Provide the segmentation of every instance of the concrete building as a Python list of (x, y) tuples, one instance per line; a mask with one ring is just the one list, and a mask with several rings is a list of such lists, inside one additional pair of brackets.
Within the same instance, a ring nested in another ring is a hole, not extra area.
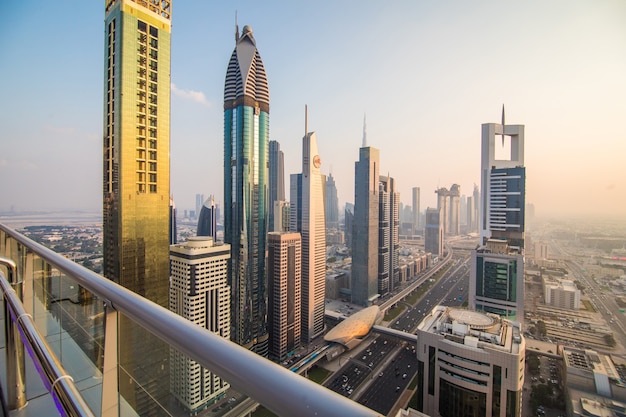
[(576, 417), (589, 416), (618, 417), (623, 416), (626, 410), (626, 382), (620, 376), (615, 363), (610, 356), (591, 350), (563, 347), (562, 352), (564, 363), (564, 370), (563, 387), (565, 388), (566, 406), (567, 415)]
[[(513, 320), (523, 316), (524, 300), (524, 238), (525, 222), (524, 218), (525, 196), (524, 125), (505, 125), (503, 107), (502, 124), (490, 123), (482, 125), (481, 181), (482, 195), (480, 223), (480, 247), (472, 252), (472, 265), (470, 273), (469, 305), (471, 309), (504, 315)], [(503, 145), (508, 141), (508, 155), (499, 155), (496, 135), (501, 137)]]
[(269, 232), (268, 237), (268, 314), (269, 354), (270, 359), (281, 361), (300, 347), (301, 331), (301, 274), (302, 270), (301, 241), (300, 233), (284, 232)]
[(265, 357), (268, 353), (267, 310), (266, 244), (269, 207), (268, 183), (269, 171), (268, 151), (269, 145), (269, 90), (266, 73), (251, 28), (245, 25), (240, 35), (236, 30), (236, 45), (229, 62), (225, 79), (224, 102), (224, 241), (231, 245), (230, 283), (232, 294), (232, 341)]
[(449, 199), (449, 218), (447, 219), (448, 225), (448, 233), (451, 235), (456, 236), (460, 234), (460, 228), (461, 222), (460, 217), (461, 213), (460, 204), (460, 186), (457, 184), (453, 184), (450, 189), (448, 193)]
[(301, 335), (303, 344), (309, 344), (312, 339), (322, 334), (324, 330), (326, 249), (324, 199), (325, 177), (320, 171), (321, 161), (318, 151), (315, 132), (307, 132), (303, 139), (302, 174), (291, 174), (290, 217), (290, 232), (300, 232), (302, 239), (302, 256)]
[[(226, 339), (230, 339), (230, 290), (227, 283), (230, 245), (216, 244), (211, 237), (198, 236), (189, 238), (187, 242), (170, 246), (171, 281), (169, 292), (169, 309), (177, 314), (210, 331)], [(224, 396), (230, 385), (226, 381), (175, 349), (170, 349), (170, 390), (173, 396), (188, 410), (192, 412), (199, 410)]]
[(395, 180), (389, 176), (380, 176), (379, 183), (379, 212), (378, 235), (378, 294), (381, 296), (394, 289), (399, 283), (399, 206), (400, 194), (396, 191)]
[(421, 232), (420, 217), (420, 187), (412, 187), (412, 214), (413, 234), (417, 234)]
[(378, 238), (379, 216), (379, 186), (380, 152), (376, 148), (364, 146), (359, 150), (359, 160), (355, 164), (355, 194), (354, 217), (352, 236), (352, 272), (351, 276), (352, 284), (352, 303), (365, 306), (371, 305), (378, 297)]
[(550, 306), (564, 309), (577, 310), (580, 308), (581, 291), (577, 287), (574, 282), (570, 280), (554, 279), (544, 278), (544, 282), (543, 284), (545, 304)]
[(426, 211), (425, 221), (424, 238), (425, 251), (431, 253), (435, 256), (443, 256), (444, 233), (443, 228), (442, 211), (438, 208), (427, 208)]
[(441, 222), (444, 235), (448, 233), (449, 221), (448, 223), (449, 217), (449, 203), (448, 194), (449, 192), (447, 188), (441, 187), (434, 191), (437, 195), (437, 208), (441, 213)]
[(270, 210), (268, 228), (269, 231), (276, 231), (281, 230), (280, 226), (276, 226), (274, 222), (275, 213), (272, 209), (277, 201), (285, 201), (285, 190), (284, 167), (284, 154), (280, 147), (279, 142), (270, 139), (269, 144), (269, 204)]
[(417, 410), (431, 416), (453, 417), (460, 416), (521, 416), (525, 360), (525, 342), (518, 323), (508, 321), (497, 316), (458, 308), (436, 306), (422, 321), (418, 326), (417, 365)]
[(339, 229), (339, 208), (338, 203), (337, 190), (334, 178), (331, 172), (326, 179), (325, 186), (325, 191), (324, 198), (325, 202), (326, 218), (326, 229)]

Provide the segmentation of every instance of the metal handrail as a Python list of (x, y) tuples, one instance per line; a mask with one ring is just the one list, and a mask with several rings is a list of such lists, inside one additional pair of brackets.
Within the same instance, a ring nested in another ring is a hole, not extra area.
[(63, 415), (80, 416), (94, 416), (94, 415), (77, 388), (72, 378), (64, 369), (45, 340), (36, 328), (31, 315), (26, 312), (21, 301), (16, 292), (11, 286), (2, 272), (0, 272), (0, 286), (10, 317), (5, 317), (6, 321), (10, 320), (17, 325), (23, 342), (31, 357), (37, 364), (36, 368), (46, 388), (53, 397), (58, 409)]
[(230, 383), (235, 389), (260, 403), (279, 416), (354, 416), (381, 416), (378, 413), (319, 385), (201, 327), (182, 317), (75, 263), (0, 223), (0, 228), (21, 244), (62, 272), (76, 280), (78, 284), (108, 303), (115, 309), (190, 358)]

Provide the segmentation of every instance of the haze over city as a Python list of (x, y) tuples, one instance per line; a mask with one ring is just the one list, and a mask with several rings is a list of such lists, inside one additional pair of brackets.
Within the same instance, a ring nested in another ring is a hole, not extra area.
[[(285, 174), (301, 172), (301, 140), (304, 133), (304, 104), (309, 106), (309, 130), (316, 131), (324, 174), (332, 173), (337, 183), (340, 205), (354, 200), (354, 166), (363, 138), (363, 118), (367, 114), (367, 143), (381, 150), (381, 172), (396, 177), (403, 204), (410, 204), (411, 187), (421, 187), (422, 209), (436, 205), (435, 188), (461, 184), (461, 194), (469, 194), (480, 179), (480, 124), (500, 121), (502, 104), (506, 105), (506, 123), (526, 125), (527, 201), (535, 204), (537, 215), (610, 215), (623, 220), (626, 216), (626, 138), (622, 126), (626, 108), (626, 4), (622, 1), (534, 1), (519, 3), (490, 1), (433, 3), (404, 1), (385, 3), (372, 1), (320, 2), (263, 2), (241, 1), (217, 4), (183, 1), (172, 4), (171, 191), (179, 208), (192, 208), (195, 194), (214, 194), (221, 204), (223, 197), (223, 87), (227, 65), (235, 43), (235, 11), (240, 28), (250, 24), (266, 69), (270, 88), (270, 139), (279, 141), (285, 154)], [(76, 209), (99, 211), (102, 199), (103, 61), (103, 18), (101, 2), (46, 2), (22, 1), (5, 5), (5, 22), (0, 30), (0, 87), (4, 99), (0, 105), (3, 153), (0, 157), (0, 187), (3, 197), (1, 211)]]

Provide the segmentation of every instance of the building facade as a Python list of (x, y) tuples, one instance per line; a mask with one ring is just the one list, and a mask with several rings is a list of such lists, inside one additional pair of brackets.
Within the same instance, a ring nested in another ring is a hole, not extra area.
[[(469, 292), (469, 307), (476, 310), (499, 314), (514, 320), (523, 316), (524, 302), (524, 269), (525, 191), (524, 142), (524, 125), (504, 125), (504, 108), (502, 124), (488, 123), (482, 125), (481, 180), (480, 246), (472, 252)], [(498, 147), (508, 150), (508, 154), (499, 154)], [(507, 140), (508, 148), (503, 147)], [(500, 137), (503, 146), (499, 144)]]
[(437, 256), (443, 256), (443, 250), (444, 236), (442, 214), (441, 210), (438, 208), (427, 208), (426, 211), (425, 220), (424, 239), (425, 251)]
[(303, 344), (308, 344), (314, 338), (322, 334), (324, 330), (326, 253), (324, 193), (325, 183), (325, 176), (320, 172), (321, 160), (319, 155), (315, 133), (309, 132), (304, 136), (303, 141), (302, 174), (291, 174), (290, 217), (290, 231), (299, 232), (302, 239), (302, 255), (301, 336)]
[(421, 230), (420, 221), (420, 187), (412, 187), (412, 214), (413, 234), (417, 234)]
[(450, 307), (436, 306), (423, 320), (418, 326), (417, 367), (417, 410), (431, 416), (452, 417), (464, 416), (473, 417), (487, 416), (518, 417), (522, 416), (522, 396), (525, 362), (525, 343), (519, 324), (491, 315)]
[[(103, 276), (164, 307), (168, 305), (169, 283), (170, 192), (170, 95), (171, 3), (167, 1), (147, 4), (128, 0), (106, 0), (105, 5), (103, 163)], [(119, 352), (119, 391), (127, 403), (141, 415), (153, 415), (168, 395), (169, 383), (168, 350), (151, 335), (141, 335), (128, 320), (121, 318), (118, 336), (126, 342)], [(154, 387), (149, 396), (143, 386)]]
[(336, 185), (331, 172), (326, 179), (325, 190), (325, 199), (326, 221), (326, 229), (339, 229), (339, 211), (337, 191)]
[(352, 250), (351, 295), (352, 303), (365, 306), (371, 305), (378, 297), (378, 237), (379, 215), (379, 185), (380, 153), (378, 149), (371, 147), (361, 147), (359, 154), (359, 160), (355, 164), (355, 194), (354, 217), (351, 246)]
[[(170, 246), (171, 280), (169, 295), (169, 309), (177, 314), (210, 331), (226, 339), (230, 339), (230, 290), (227, 283), (230, 246), (225, 244), (216, 245), (211, 237), (198, 236), (189, 238), (188, 242)], [(170, 390), (173, 396), (189, 411), (199, 410), (224, 396), (229, 387), (228, 383), (221, 378), (175, 349), (170, 349)]]
[(300, 346), (301, 332), (301, 274), (302, 268), (301, 245), (301, 237), (299, 233), (285, 232), (269, 232), (268, 237), (268, 322), (269, 344), (269, 359), (281, 361), (294, 352)]
[(211, 195), (204, 203), (201, 208), (198, 217), (197, 236), (207, 236), (212, 237), (213, 241), (217, 242), (217, 207), (215, 203), (214, 197)]
[(269, 89), (265, 70), (250, 27), (245, 25), (240, 36), (237, 29), (236, 45), (229, 63), (225, 81), (224, 100), (224, 241), (231, 245), (231, 262), (229, 278), (232, 294), (232, 304), (231, 315), (232, 325), (231, 340), (263, 356), (267, 356), (268, 350), (267, 318), (266, 257), (266, 248), (268, 213), (268, 191)]
[(269, 204), (270, 210), (268, 231), (277, 231), (281, 229), (275, 225), (274, 218), (275, 212), (271, 209), (277, 201), (285, 201), (284, 159), (284, 154), (280, 147), (279, 142), (271, 140), (269, 143)]
[(378, 292), (381, 296), (393, 290), (399, 283), (399, 233), (400, 229), (399, 212), (399, 205), (400, 195), (396, 190), (394, 178), (387, 176), (380, 176), (379, 183), (379, 219), (378, 234), (379, 238), (378, 247)]
[(110, 0), (106, 2), (105, 27), (105, 84), (103, 187), (103, 234), (104, 276), (163, 306), (167, 306), (169, 274), (169, 219), (170, 183), (169, 175), (170, 77), (170, 47), (171, 25), (169, 7), (150, 9), (132, 1)]

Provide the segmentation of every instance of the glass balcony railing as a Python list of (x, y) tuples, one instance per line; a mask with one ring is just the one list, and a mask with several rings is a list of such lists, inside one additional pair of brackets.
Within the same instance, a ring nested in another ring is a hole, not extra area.
[[(211, 372), (212, 381), (226, 380), (239, 394), (226, 398), (218, 382), (203, 385), (220, 393), (214, 403), (204, 404), (192, 411), (213, 416), (250, 414), (258, 402), (278, 416), (377, 416), (376, 412), (333, 392), (206, 330), (52, 251), (0, 223), (0, 285), (3, 293), (5, 336), (0, 347), (7, 353), (2, 363), (6, 371), (1, 379), (10, 415), (28, 416), (57, 414), (50, 407), (55, 407), (59, 415), (88, 416), (187, 416), (191, 411), (181, 403), (193, 404), (195, 394), (191, 391), (174, 396), (171, 392), (174, 385), (188, 380), (195, 381), (207, 377), (206, 373), (195, 371), (183, 375), (170, 370), (174, 360), (198, 364)], [(48, 400), (41, 400), (42, 392), (47, 392)], [(24, 352), (33, 359), (30, 363)]]

